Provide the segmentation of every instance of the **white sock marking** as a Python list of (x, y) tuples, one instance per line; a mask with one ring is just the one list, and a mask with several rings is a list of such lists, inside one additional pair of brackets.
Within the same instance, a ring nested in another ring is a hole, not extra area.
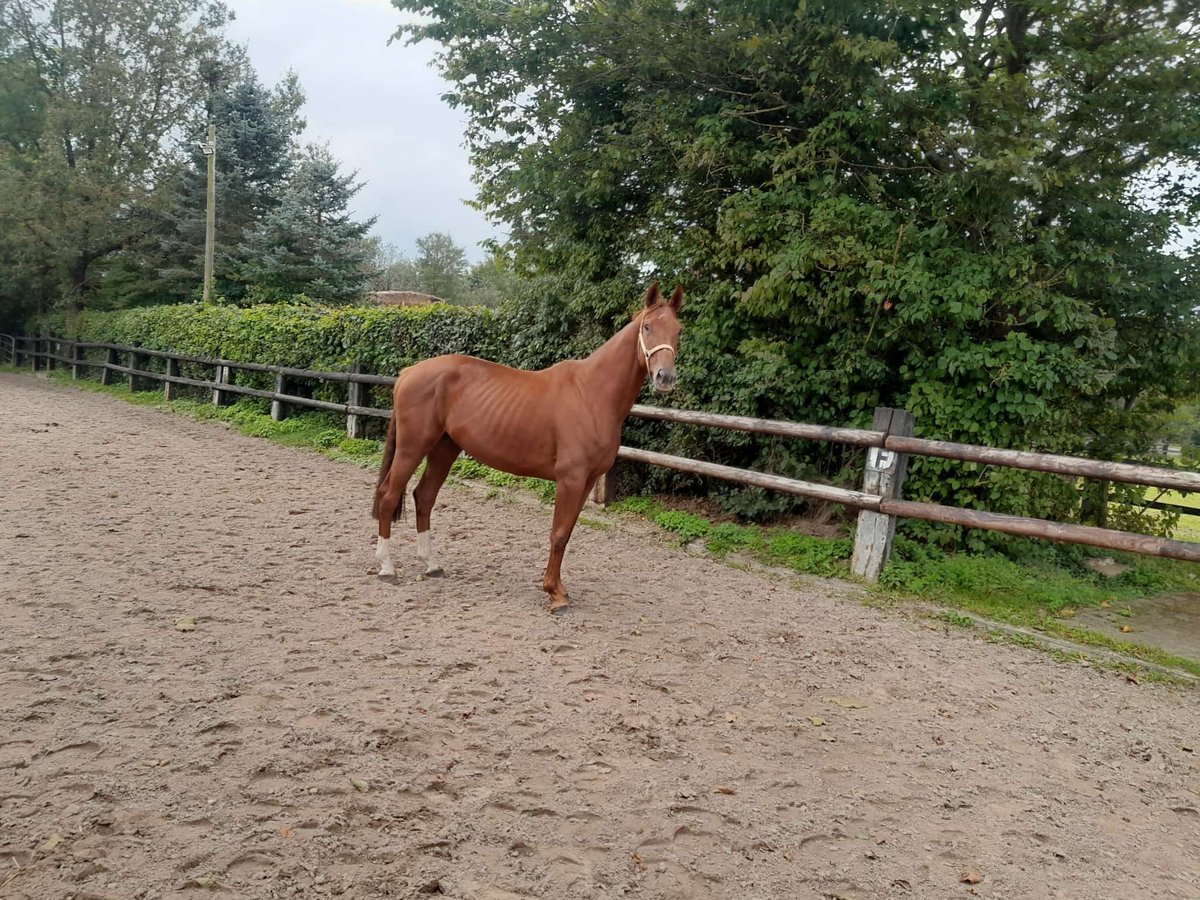
[(431, 572), (439, 571), (440, 567), (437, 563), (434, 557), (430, 532), (426, 531), (417, 534), (417, 550), (419, 558), (425, 563), (425, 569), (427, 574)]
[(395, 570), (390, 547), (390, 539), (386, 539), (381, 536), (377, 538), (377, 547), (375, 553), (377, 559), (380, 565), (379, 576), (388, 576), (395, 575)]

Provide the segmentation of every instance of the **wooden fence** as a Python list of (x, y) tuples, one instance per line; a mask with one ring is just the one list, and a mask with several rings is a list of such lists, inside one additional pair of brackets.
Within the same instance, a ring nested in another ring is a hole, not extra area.
[[(889, 556), (897, 518), (914, 518), (1200, 563), (1200, 544), (1106, 529), (900, 499), (908, 458), (914, 454), (1057, 474), (1061, 476), (1148, 485), (1183, 492), (1200, 491), (1200, 472), (994, 448), (913, 437), (913, 416), (904, 410), (876, 409), (872, 429), (855, 429), (637, 405), (631, 412), (632, 417), (760, 434), (842, 443), (867, 449), (863, 490), (853, 490), (623, 446), (617, 458), (841, 504), (860, 510), (852, 566), (855, 573), (869, 580), (877, 579)], [(391, 410), (366, 406), (368, 385), (394, 385), (395, 377), (364, 373), (357, 365), (349, 372), (327, 372), (199, 357), (100, 342), (81, 342), (51, 338), (17, 338), (11, 342), (13, 365), (29, 364), (33, 369), (69, 366), (77, 379), (87, 367), (101, 369), (101, 383), (112, 383), (115, 375), (126, 376), (131, 391), (142, 390), (150, 381), (162, 382), (165, 397), (171, 399), (182, 385), (211, 390), (214, 404), (228, 403), (238, 394), (271, 400), (273, 418), (284, 419), (290, 407), (308, 407), (345, 415), (349, 437), (364, 437), (366, 418), (388, 419)], [(346, 403), (315, 399), (289, 391), (301, 381), (346, 384)], [(274, 390), (265, 390), (236, 384), (237, 371), (274, 374)], [(600, 502), (611, 502), (616, 483), (612, 471), (597, 484), (594, 498)], [(213, 368), (212, 380), (180, 376), (181, 362)], [(149, 357), (165, 360), (165, 372), (144, 368)], [(86, 358), (89, 350), (104, 350), (104, 361)], [(1154, 504), (1194, 515), (1187, 507)], [(119, 362), (121, 355), (128, 355), (128, 366)]]

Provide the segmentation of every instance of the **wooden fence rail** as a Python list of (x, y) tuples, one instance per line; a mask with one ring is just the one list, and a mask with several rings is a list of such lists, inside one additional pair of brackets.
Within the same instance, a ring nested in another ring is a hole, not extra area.
[[(855, 573), (875, 581), (889, 555), (896, 519), (914, 518), (1200, 563), (1200, 544), (1106, 529), (904, 500), (899, 497), (908, 456), (929, 456), (1057, 474), (1061, 476), (1148, 485), (1184, 492), (1200, 491), (1200, 472), (971, 445), (913, 437), (911, 415), (901, 410), (877, 409), (873, 429), (855, 429), (638, 405), (630, 413), (635, 418), (845, 444), (867, 448), (864, 489), (858, 491), (623, 446), (617, 451), (620, 459), (832, 502), (860, 510), (853, 564)], [(2, 335), (9, 343), (12, 363), (39, 369), (61, 363), (78, 379), (86, 368), (100, 368), (102, 383), (111, 383), (113, 373), (128, 376), (131, 391), (151, 381), (161, 382), (169, 399), (174, 385), (211, 389), (214, 403), (227, 403), (233, 394), (272, 400), (272, 417), (284, 418), (289, 407), (308, 407), (346, 415), (348, 436), (363, 437), (365, 418), (389, 419), (391, 410), (365, 406), (366, 385), (392, 386), (396, 377), (364, 373), (357, 364), (350, 372), (330, 372), (195, 356), (102, 342), (78, 342), (53, 337), (19, 338)], [(347, 384), (347, 402), (339, 403), (288, 393), (286, 386), (300, 380)], [(274, 390), (253, 388), (235, 383), (237, 370), (276, 375)], [(212, 381), (179, 375), (180, 362), (214, 368)], [(611, 472), (597, 486), (595, 498), (605, 503), (613, 498), (614, 478)], [(154, 372), (143, 367), (146, 358), (165, 359), (167, 372)], [(1150, 508), (1168, 508), (1191, 516), (1198, 513), (1186, 507), (1148, 502)], [(105, 350), (103, 362), (86, 359), (87, 350)], [(120, 354), (128, 354), (130, 365), (119, 364)]]

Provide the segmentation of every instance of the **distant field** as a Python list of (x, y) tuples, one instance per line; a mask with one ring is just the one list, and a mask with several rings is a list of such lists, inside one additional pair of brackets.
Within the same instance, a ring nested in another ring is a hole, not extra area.
[(1183, 506), (1196, 510), (1196, 515), (1181, 515), (1174, 535), (1174, 539), (1195, 542), (1200, 542), (1200, 493), (1183, 494), (1171, 491), (1160, 494), (1158, 488), (1147, 488), (1144, 495), (1146, 500)]

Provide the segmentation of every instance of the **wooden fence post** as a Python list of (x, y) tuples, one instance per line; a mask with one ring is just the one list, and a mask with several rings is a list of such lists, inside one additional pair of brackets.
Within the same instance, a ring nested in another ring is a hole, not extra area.
[[(163, 390), (164, 400), (169, 402), (179, 399), (180, 395), (180, 390), (184, 386), (164, 379), (163, 384)], [(170, 377), (180, 377), (180, 364), (179, 360), (173, 357), (167, 357), (166, 362), (166, 375)]]
[(100, 380), (102, 385), (112, 385), (114, 378), (114, 372), (110, 367), (117, 364), (117, 351), (111, 348), (106, 348), (105, 365), (101, 372), (101, 378)]
[[(348, 438), (366, 438), (366, 417), (349, 411), (346, 420), (346, 432)], [(368, 385), (355, 381), (349, 381), (348, 386), (348, 405), (352, 407), (366, 407)], [(363, 374), (365, 370), (361, 363), (355, 362), (351, 368), (351, 374)]]
[[(277, 397), (273, 397), (271, 404), (271, 418), (276, 421), (280, 421), (287, 417), (288, 411), (287, 404)], [(274, 390), (275, 394), (287, 394), (287, 380), (285, 375), (277, 372), (275, 381)]]
[[(135, 369), (144, 369), (147, 357), (141, 354), (131, 350), (129, 355), (130, 359), (130, 368)], [(142, 390), (145, 379), (131, 373), (128, 376), (128, 390), (132, 393), (138, 392)]]
[(32, 351), (30, 355), (30, 363), (31, 371), (37, 372), (41, 367), (39, 355), (41, 344), (41, 339), (36, 337), (32, 339)]
[(72, 380), (79, 380), (83, 375), (84, 366), (82, 364), (85, 357), (85, 351), (78, 343), (72, 342), (72, 349), (73, 347), (72, 357), (74, 361), (72, 365)]
[(220, 385), (230, 384), (234, 383), (233, 368), (226, 365), (218, 364), (216, 367), (216, 374), (215, 381), (218, 386), (214, 388), (212, 397), (214, 405), (222, 406), (228, 405), (232, 402), (233, 396), (232, 392), (225, 391), (221, 389)]
[[(871, 582), (877, 581), (890, 556), (896, 525), (896, 517), (861, 509), (858, 519), (852, 561), (852, 572)], [(889, 499), (899, 499), (907, 465), (907, 455), (874, 447), (868, 448), (863, 492)], [(890, 435), (912, 436), (915, 419), (908, 411), (888, 408), (875, 408), (872, 429)]]
[(593, 489), (591, 498), (594, 503), (605, 506), (615, 501), (617, 481), (616, 474), (616, 463), (610, 470), (598, 478)]

